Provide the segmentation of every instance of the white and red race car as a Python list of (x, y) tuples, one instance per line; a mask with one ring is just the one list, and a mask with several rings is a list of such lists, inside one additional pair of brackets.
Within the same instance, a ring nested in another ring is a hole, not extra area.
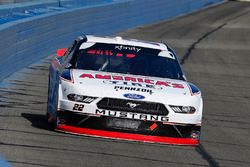
[(56, 130), (76, 134), (99, 137), (137, 141), (184, 145), (198, 145), (199, 142), (203, 103), (200, 91), (197, 87), (186, 81), (175, 53), (169, 46), (161, 43), (148, 42), (133, 40), (127, 40), (120, 37), (99, 37), (86, 35), (78, 37), (68, 49), (64, 48), (57, 51), (57, 55), (53, 61), (49, 69), (48, 104), (47, 116), (49, 124)]

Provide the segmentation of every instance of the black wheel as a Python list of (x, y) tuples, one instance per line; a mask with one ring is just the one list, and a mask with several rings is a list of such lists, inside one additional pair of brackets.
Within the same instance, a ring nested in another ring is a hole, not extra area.
[(46, 118), (49, 131), (50, 130), (54, 130), (56, 126), (56, 118), (47, 112), (46, 114)]

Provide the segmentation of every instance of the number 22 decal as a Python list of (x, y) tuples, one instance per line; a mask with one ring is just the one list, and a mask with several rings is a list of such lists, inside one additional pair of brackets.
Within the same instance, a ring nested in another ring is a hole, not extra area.
[(83, 109), (84, 105), (80, 104), (74, 104), (73, 110), (79, 111), (83, 111)]

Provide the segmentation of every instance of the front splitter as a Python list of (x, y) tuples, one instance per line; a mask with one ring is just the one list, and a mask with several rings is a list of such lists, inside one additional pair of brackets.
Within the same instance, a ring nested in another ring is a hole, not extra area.
[(145, 142), (154, 143), (169, 144), (176, 145), (180, 145), (197, 146), (199, 143), (199, 141), (191, 138), (176, 138), (170, 137), (154, 136), (138, 134), (125, 133), (121, 132), (108, 131), (104, 130), (100, 130), (85, 128), (77, 127), (66, 125), (58, 125), (56, 128), (57, 132), (58, 131), (75, 134), (90, 136), (95, 137), (99, 137), (112, 139), (116, 139), (134, 141)]

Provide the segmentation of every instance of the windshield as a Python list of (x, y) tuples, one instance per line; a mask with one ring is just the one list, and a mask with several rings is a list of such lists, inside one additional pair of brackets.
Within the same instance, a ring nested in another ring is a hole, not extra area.
[(178, 62), (173, 54), (166, 51), (169, 54), (167, 54), (162, 51), (157, 49), (145, 48), (134, 46), (111, 44), (96, 43), (86, 48), (80, 48), (76, 54), (76, 60), (73, 68), (79, 69), (101, 71), (119, 73), (137, 75), (158, 77), (175, 79), (184, 80), (182, 72)]

